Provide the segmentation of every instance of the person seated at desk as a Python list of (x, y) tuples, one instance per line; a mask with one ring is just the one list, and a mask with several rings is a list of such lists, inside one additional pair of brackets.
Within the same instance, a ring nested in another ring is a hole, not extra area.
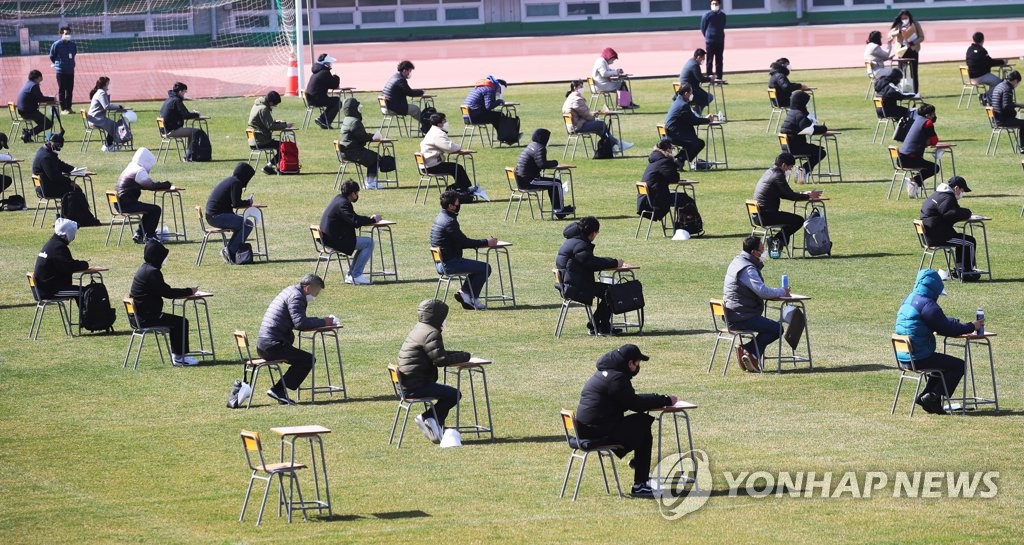
[(312, 74), (306, 88), (306, 98), (309, 106), (325, 108), (323, 113), (313, 121), (321, 128), (327, 130), (331, 129), (335, 118), (341, 109), (340, 97), (328, 95), (330, 90), (337, 89), (340, 85), (340, 77), (331, 72), (333, 64), (336, 59), (325, 53), (319, 56), (312, 66)]
[(435, 444), (439, 444), (442, 438), (446, 418), (452, 408), (456, 406), (462, 397), (458, 389), (438, 382), (438, 368), (469, 361), (471, 356), (468, 352), (446, 350), (443, 339), (443, 333), (449, 308), (444, 302), (428, 298), (418, 305), (418, 322), (407, 335), (398, 354), (397, 366), (401, 379), (401, 387), (405, 396), (416, 398), (436, 398), (433, 410), (427, 409), (415, 418), (416, 423), (425, 437)]
[(902, 92), (898, 86), (904, 76), (901, 70), (894, 68), (885, 68), (878, 73), (874, 86), (875, 94), (882, 100), (882, 115), (897, 121), (910, 116), (910, 110), (906, 107), (900, 105), (898, 101), (918, 98), (916, 94)]
[(902, 367), (909, 368), (911, 356), (917, 370), (940, 370), (943, 377), (929, 376), (925, 388), (915, 401), (927, 412), (933, 414), (945, 414), (941, 397), (947, 394), (952, 396), (965, 372), (965, 362), (960, 358), (936, 351), (936, 334), (948, 337), (954, 337), (974, 332), (984, 327), (984, 320), (962, 323), (957, 319), (947, 317), (937, 302), (939, 296), (945, 294), (944, 285), (939, 273), (931, 269), (923, 269), (918, 272), (913, 291), (905, 298), (898, 311), (895, 327), (895, 334), (909, 337), (914, 351), (909, 355), (897, 352), (896, 356)]
[(701, 71), (701, 64), (705, 61), (707, 53), (704, 49), (699, 48), (694, 51), (693, 57), (686, 61), (682, 69), (680, 75), (680, 85), (685, 84), (689, 84), (692, 91), (691, 97), (688, 101), (694, 109), (695, 113), (700, 114), (704, 108), (714, 101), (714, 96), (706, 91), (701, 86), (702, 83), (713, 82), (717, 79), (711, 74), (704, 76)]
[(955, 223), (966, 221), (972, 217), (971, 210), (960, 206), (959, 202), (964, 194), (971, 191), (963, 177), (953, 176), (947, 183), (939, 184), (934, 192), (927, 197), (922, 204), (920, 218), (924, 224), (927, 243), (932, 246), (954, 246), (956, 254), (956, 269), (950, 272), (951, 276), (967, 281), (977, 281), (981, 274), (975, 271), (976, 243), (975, 237), (956, 231)]
[(737, 356), (741, 366), (745, 371), (756, 372), (762, 371), (759, 359), (764, 357), (766, 347), (779, 338), (782, 324), (763, 315), (766, 299), (791, 296), (790, 288), (771, 288), (765, 285), (761, 271), (765, 265), (762, 259), (765, 248), (759, 237), (751, 235), (743, 240), (741, 253), (734, 258), (727, 269), (723, 286), (723, 294), (725, 317), (728, 329), (752, 331), (758, 333), (752, 341), (737, 347)]
[(173, 186), (169, 181), (158, 182), (152, 179), (150, 173), (156, 164), (156, 159), (147, 148), (142, 147), (137, 150), (128, 166), (124, 169), (117, 180), (116, 190), (119, 211), (123, 213), (132, 213), (139, 212), (143, 213), (141, 221), (133, 240), (137, 244), (144, 244), (151, 239), (160, 240), (156, 231), (162, 211), (159, 205), (140, 201), (142, 190), (155, 191), (167, 191)]
[(441, 261), (437, 266), (439, 273), (450, 274), (467, 273), (466, 280), (454, 297), (467, 310), (482, 310), (486, 308), (486, 303), (478, 298), (493, 269), (488, 263), (463, 257), (463, 249), (495, 247), (498, 242), (496, 238), (478, 239), (470, 239), (461, 230), (458, 220), (458, 215), (461, 207), (460, 196), (455, 191), (447, 190), (440, 197), (441, 211), (435, 219), (430, 232), (430, 246), (439, 248)]
[(353, 204), (359, 201), (359, 184), (351, 179), (342, 184), (339, 194), (335, 196), (323, 213), (319, 226), (325, 246), (353, 257), (348, 275), (344, 279), (345, 283), (360, 285), (371, 284), (371, 280), (364, 275), (365, 267), (372, 257), (374, 245), (374, 238), (366, 236), (357, 236), (358, 229), (378, 222), (383, 218), (378, 214), (371, 216), (361, 216), (354, 211)]
[(968, 48), (966, 54), (966, 64), (968, 68), (968, 76), (972, 82), (987, 86), (987, 91), (979, 94), (979, 100), (983, 106), (989, 106), (992, 89), (1004, 80), (991, 72), (992, 67), (1006, 66), (1006, 59), (992, 59), (983, 45), (985, 38), (983, 32), (975, 32), (972, 37), (972, 43)]
[[(621, 449), (613, 451), (620, 459), (631, 451), (635, 454), (629, 464), (634, 471), (634, 479), (631, 491), (633, 497), (650, 499), (654, 497), (650, 479), (651, 454), (653, 443), (652, 425), (655, 420), (647, 411), (673, 405), (679, 400), (676, 396), (636, 393), (631, 381), (640, 371), (642, 361), (649, 361), (650, 357), (646, 355), (634, 344), (625, 344), (599, 357), (596, 363), (596, 370), (583, 387), (576, 413), (578, 438), (594, 445), (622, 445)], [(629, 416), (623, 415), (627, 411), (634, 411)]]
[(403, 60), (398, 64), (396, 73), (392, 75), (386, 83), (382, 91), (388, 111), (400, 116), (409, 116), (416, 121), (420, 121), (421, 113), (419, 106), (409, 103), (408, 97), (420, 97), (425, 94), (425, 90), (413, 89), (409, 86), (408, 80), (415, 67), (411, 61)]
[(480, 193), (479, 186), (474, 187), (464, 167), (456, 162), (444, 160), (444, 154), (460, 152), (463, 148), (449, 138), (449, 126), (445, 114), (439, 112), (431, 115), (429, 120), (431, 127), (419, 144), (426, 172), (433, 174), (439, 174), (453, 177), (455, 181), (445, 189), (458, 193), (461, 201), (466, 203), (473, 202)]
[(19, 115), (24, 119), (31, 121), (34, 125), (33, 129), (23, 128), (22, 133), (22, 141), (29, 144), (35, 136), (52, 128), (52, 121), (44, 115), (40, 108), (41, 104), (55, 102), (55, 97), (44, 96), (40, 89), (40, 85), (43, 80), (43, 74), (38, 70), (31, 70), (28, 75), (28, 79), (18, 94), (16, 106)]
[(698, 137), (696, 130), (697, 126), (711, 123), (717, 119), (715, 115), (704, 117), (695, 113), (691, 106), (691, 101), (693, 97), (693, 87), (688, 83), (683, 83), (675, 97), (666, 115), (664, 124), (667, 138), (679, 149), (675, 159), (680, 170), (688, 162), (693, 170), (706, 169), (708, 165), (702, 159), (698, 159), (699, 154), (705, 147), (705, 142)]
[(1017, 109), (1024, 107), (1024, 106), (1015, 102), (1015, 90), (1021, 82), (1021, 73), (1015, 70), (1010, 72), (1002, 82), (995, 86), (991, 93), (991, 104), (996, 122), (1001, 126), (1011, 129), (1017, 129), (1017, 142), (1020, 147), (1018, 151), (1024, 154), (1024, 143), (1020, 139), (1024, 125), (1024, 120), (1017, 118)]
[(796, 91), (808, 91), (809, 87), (803, 84), (791, 82), (788, 77), (790, 73), (790, 61), (786, 58), (781, 58), (770, 64), (770, 76), (768, 86), (776, 91), (776, 97), (778, 106), (782, 108), (790, 108), (790, 96)]
[(783, 231), (769, 242), (779, 248), (785, 248), (792, 236), (803, 226), (804, 220), (801, 216), (780, 210), (781, 199), (793, 201), (814, 201), (820, 198), (821, 193), (815, 190), (803, 193), (793, 192), (785, 177), (795, 167), (795, 157), (790, 153), (782, 153), (775, 159), (775, 166), (767, 170), (758, 181), (752, 198), (757, 201), (760, 212), (757, 221), (762, 225), (783, 225)]
[(342, 155), (345, 159), (359, 164), (366, 168), (366, 177), (365, 184), (367, 189), (378, 189), (377, 180), (380, 157), (378, 153), (367, 148), (366, 144), (374, 141), (374, 135), (369, 134), (362, 123), (361, 104), (355, 97), (349, 97), (342, 104), (342, 111), (344, 115), (340, 131), (339, 144), (342, 150)]
[(239, 161), (236, 165), (231, 176), (224, 179), (215, 186), (206, 202), (205, 211), (205, 220), (213, 227), (232, 230), (232, 235), (226, 247), (222, 249), (221, 255), (228, 264), (236, 264), (235, 257), (236, 253), (254, 228), (254, 224), (234, 212), (238, 209), (247, 208), (253, 205), (252, 199), (242, 199), (242, 193), (255, 174), (255, 170), (248, 163)]
[[(508, 117), (498, 109), (504, 102), (501, 96), (507, 85), (506, 80), (496, 79), (492, 76), (487, 76), (487, 78), (477, 81), (463, 103), (468, 106), (470, 121), (475, 124), (489, 124), (493, 126), (496, 135), (499, 134), (500, 126)], [(518, 138), (514, 141), (505, 140), (501, 142), (507, 144), (518, 144)], [(521, 133), (517, 136), (521, 138)]]
[[(2, 192), (12, 185), (13, 181), (13, 177), (6, 175), (0, 175), (0, 192)], [(9, 144), (7, 135), (0, 130), (0, 150), (9, 150)], [(9, 154), (6, 154), (9, 158)]]
[(902, 167), (920, 169), (920, 173), (913, 176), (912, 181), (908, 182), (908, 191), (911, 197), (916, 197), (925, 180), (931, 178), (936, 172), (936, 164), (923, 158), (925, 147), (938, 145), (939, 139), (935, 130), (935, 123), (937, 119), (934, 106), (930, 104), (922, 104), (915, 111), (915, 115), (912, 116), (912, 123), (903, 142), (898, 151), (899, 163)]
[(44, 245), (37, 256), (34, 269), (34, 275), (37, 289), (40, 299), (62, 298), (73, 298), (77, 301), (81, 299), (82, 289), (72, 283), (73, 273), (87, 269), (89, 265), (87, 261), (74, 259), (69, 249), (69, 245), (73, 242), (77, 234), (78, 226), (74, 221), (58, 217), (54, 224), (54, 234)]
[(894, 38), (890, 36), (885, 48), (882, 47), (882, 35), (880, 31), (875, 30), (870, 32), (865, 46), (864, 59), (866, 63), (870, 63), (869, 71), (877, 76), (881, 70), (885, 69), (885, 63), (892, 59), (892, 46)]
[[(629, 92), (629, 88), (625, 79), (621, 77), (623, 74), (623, 69), (614, 69), (610, 67), (618, 58), (617, 52), (608, 46), (595, 61), (592, 71), (592, 76), (596, 90), (604, 92), (612, 92), (622, 90)], [(634, 109), (639, 108), (639, 105), (632, 101), (628, 106), (619, 106), (624, 109)]]
[(69, 178), (68, 174), (75, 170), (74, 166), (63, 162), (58, 155), (64, 144), (64, 137), (59, 133), (52, 133), (36, 153), (32, 165), (32, 175), (39, 175), (41, 188), (36, 188), (36, 194), (40, 198), (64, 200), (65, 195), (73, 192), (78, 193), (69, 202), (71, 210), (67, 217), (76, 221), (80, 227), (96, 226), (101, 225), (100, 221), (93, 215), (83, 190), (76, 182)]
[(815, 167), (827, 154), (821, 146), (809, 143), (807, 139), (807, 135), (823, 135), (828, 131), (827, 126), (819, 123), (808, 111), (807, 105), (810, 101), (810, 95), (801, 91), (793, 92), (787, 116), (780, 126), (780, 133), (787, 135), (789, 151), (794, 155), (807, 155), (808, 161), (798, 169), (797, 183), (802, 183), (808, 178)]
[(165, 327), (169, 329), (173, 364), (177, 366), (193, 366), (199, 362), (196, 358), (189, 356), (189, 321), (181, 316), (163, 313), (164, 298), (177, 299), (184, 298), (195, 294), (199, 287), (172, 288), (165, 282), (161, 267), (166, 263), (169, 253), (168, 249), (156, 240), (149, 240), (144, 249), (144, 262), (137, 270), (132, 282), (129, 295), (134, 299), (136, 326), (140, 328), (151, 327)]
[(297, 404), (288, 396), (288, 390), (297, 390), (312, 369), (314, 361), (313, 355), (293, 346), (295, 340), (293, 330), (310, 330), (337, 325), (333, 317), (319, 318), (307, 316), (307, 304), (315, 299), (325, 287), (323, 280), (315, 274), (305, 274), (298, 284), (289, 286), (283, 289), (270, 304), (262, 320), (257, 341), (257, 352), (260, 357), (270, 361), (284, 361), (290, 366), (282, 376), (267, 392), (268, 396), (284, 406)]
[(553, 178), (541, 176), (542, 170), (555, 168), (559, 164), (557, 160), (548, 160), (546, 147), (550, 138), (550, 131), (540, 128), (534, 131), (531, 141), (521, 153), (517, 161), (514, 173), (516, 180), (517, 187), (525, 190), (534, 189), (547, 190), (552, 207), (552, 212), (558, 219), (562, 219), (567, 215), (576, 212), (572, 205), (564, 206), (564, 193), (562, 185), (559, 181)]
[(188, 97), (188, 86), (181, 82), (175, 82), (171, 89), (167, 92), (168, 97), (161, 106), (160, 115), (163, 119), (166, 136), (173, 138), (186, 138), (186, 149), (190, 149), (192, 137), (197, 129), (190, 127), (184, 127), (186, 120), (192, 120), (201, 118), (199, 111), (189, 111), (184, 102)]
[(567, 226), (563, 231), (564, 241), (559, 249), (554, 266), (560, 271), (562, 283), (556, 286), (562, 296), (588, 306), (597, 298), (597, 304), (593, 314), (594, 324), (588, 322), (587, 329), (591, 335), (604, 335), (621, 333), (621, 329), (611, 327), (611, 310), (605, 298), (608, 284), (595, 281), (595, 272), (623, 267), (623, 260), (614, 258), (598, 257), (594, 255), (595, 246), (594, 241), (600, 232), (600, 222), (595, 216), (587, 216)]
[(106, 138), (102, 150), (108, 152), (116, 151), (123, 142), (118, 131), (116, 122), (108, 117), (107, 111), (124, 110), (123, 106), (111, 102), (109, 92), (110, 78), (102, 75), (97, 81), (90, 93), (90, 105), (87, 115), (87, 121), (94, 126), (104, 131)]
[(648, 158), (649, 162), (640, 180), (648, 185), (648, 193), (647, 197), (637, 196), (637, 213), (648, 212), (653, 212), (652, 221), (656, 222), (660, 221), (674, 209), (676, 209), (674, 229), (684, 229), (681, 210), (695, 205), (694, 200), (685, 193), (680, 191), (671, 191), (669, 186), (680, 181), (680, 176), (676, 161), (673, 155), (673, 146), (671, 141), (667, 138), (660, 141)]
[(281, 103), (281, 95), (276, 91), (269, 91), (265, 97), (256, 98), (249, 115), (247, 128), (253, 131), (253, 138), (248, 142), (249, 146), (261, 149), (272, 149), (273, 153), (267, 165), (263, 167), (263, 173), (268, 174), (276, 174), (279, 156), (280, 141), (274, 139), (274, 132), (289, 129), (292, 124), (282, 121), (275, 120), (272, 113), (273, 109)]
[(618, 140), (611, 133), (609, 125), (602, 121), (597, 119), (590, 110), (586, 99), (582, 94), (584, 80), (575, 80), (570, 83), (570, 89), (566, 94), (566, 99), (562, 107), (562, 114), (571, 116), (573, 131), (577, 133), (588, 133), (597, 134), (602, 139), (607, 139), (612, 142), (614, 151), (621, 153), (633, 147), (633, 143)]

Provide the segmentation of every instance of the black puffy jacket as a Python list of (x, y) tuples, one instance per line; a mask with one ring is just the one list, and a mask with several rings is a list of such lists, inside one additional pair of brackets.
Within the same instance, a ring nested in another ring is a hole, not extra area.
[(558, 165), (558, 160), (548, 160), (546, 154), (546, 147), (550, 138), (550, 131), (539, 127), (533, 133), (530, 144), (525, 148), (518, 158), (515, 170), (517, 186), (522, 189), (526, 189), (533, 180), (539, 177), (543, 169), (551, 169)]
[[(788, 135), (790, 145), (799, 148), (807, 145), (807, 136), (799, 133), (804, 130), (813, 125), (807, 109), (807, 105), (810, 99), (810, 95), (801, 91), (796, 91), (791, 98), (791, 105), (786, 118), (781, 125), (780, 133)], [(815, 125), (812, 134), (823, 134), (827, 131), (827, 127), (823, 124), (819, 125)]]
[(567, 240), (561, 245), (556, 258), (555, 266), (562, 274), (562, 286), (557, 286), (563, 296), (585, 304), (591, 304), (596, 294), (595, 272), (615, 268), (618, 264), (617, 259), (594, 256), (595, 245), (584, 236), (577, 221), (564, 228), (563, 235)]
[(165, 281), (161, 271), (162, 264), (169, 252), (163, 245), (155, 241), (151, 241), (146, 244), (144, 251), (144, 262), (137, 270), (130, 288), (130, 296), (134, 298), (136, 317), (141, 325), (145, 325), (148, 321), (159, 317), (162, 313), (164, 298), (181, 298), (192, 294), (191, 288), (172, 288)]
[(1004, 80), (993, 88), (990, 98), (990, 103), (993, 109), (994, 116), (998, 122), (1003, 123), (1016, 118), (1016, 112), (1015, 91), (1010, 81)]
[(306, 88), (307, 101), (310, 105), (317, 106), (328, 106), (332, 97), (328, 97), (328, 91), (332, 89), (337, 89), (340, 84), (340, 77), (331, 73), (331, 69), (318, 62), (314, 62), (312, 68), (312, 74)]
[(921, 218), (927, 233), (927, 242), (931, 245), (940, 245), (957, 235), (954, 227), (955, 223), (969, 219), (973, 213), (968, 209), (960, 207), (959, 203), (950, 189), (940, 186), (940, 189), (929, 195), (922, 204)]
[(212, 191), (206, 203), (205, 214), (208, 222), (214, 216), (224, 213), (234, 213), (235, 209), (251, 206), (251, 201), (242, 199), (241, 194), (253, 177), (255, 172), (252, 166), (245, 162), (240, 161), (236, 165), (232, 175), (219, 182)]
[(793, 92), (801, 89), (802, 84), (790, 82), (788, 78), (789, 70), (785, 65), (778, 63), (772, 63), (770, 71), (769, 87), (775, 89), (779, 107), (788, 108), (790, 105), (790, 98)]
[(608, 436), (623, 420), (625, 411), (643, 412), (670, 405), (672, 400), (668, 396), (657, 394), (637, 394), (631, 382), (632, 375), (628, 368), (628, 360), (616, 349), (601, 356), (596, 363), (597, 370), (583, 387), (579, 404), (577, 408), (577, 421), (580, 425), (578, 432), (582, 438), (597, 440)]
[(656, 150), (649, 155), (649, 162), (640, 180), (648, 185), (648, 198), (638, 202), (638, 214), (643, 211), (654, 210), (653, 221), (659, 221), (669, 213), (672, 205), (672, 200), (669, 185), (678, 182), (680, 178), (677, 162), (670, 156)]

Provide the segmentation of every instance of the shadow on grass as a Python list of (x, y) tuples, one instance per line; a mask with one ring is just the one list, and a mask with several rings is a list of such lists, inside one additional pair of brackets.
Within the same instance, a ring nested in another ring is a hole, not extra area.
[(829, 259), (850, 259), (854, 258), (861, 259), (879, 258), (903, 256), (911, 256), (916, 254), (898, 253), (877, 252), (873, 253), (855, 254), (829, 256)]
[(371, 402), (396, 401), (396, 398), (394, 394), (388, 395), (381, 395), (365, 397), (351, 397), (346, 401), (353, 402)]
[(843, 373), (866, 372), (891, 370), (895, 369), (894, 366), (888, 366), (880, 364), (857, 364), (837, 367), (801, 368), (787, 370), (784, 368), (784, 374), (807, 374), (830, 373)]
[[(1018, 199), (1022, 196), (1018, 194), (986, 194), (982, 195), (978, 195), (978, 197), (993, 198), (1011, 198)], [(1, 309), (5, 307), (0, 307)]]
[(373, 283), (388, 284), (403, 284), (426, 283), (430, 283), (432, 284), (437, 282), (437, 278), (435, 277), (433, 278), (425, 278), (407, 279), (383, 281), (376, 281)]
[[(561, 307), (561, 304), (557, 303), (549, 303), (551, 304), (530, 305), (518, 304), (515, 306), (507, 305), (499, 306), (488, 306), (487, 311), (493, 311), (508, 310), (512, 311), (525, 310), (537, 310), (556, 309)], [(498, 305), (499, 303), (494, 304)]]
[(367, 518), (363, 516), (355, 514), (349, 514), (345, 515), (339, 514), (333, 514), (326, 517), (319, 517), (318, 520), (326, 522), (350, 522)]
[(388, 520), (392, 520), (412, 518), (419, 518), (430, 517), (431, 515), (421, 510), (409, 510), (407, 511), (400, 511), (388, 512), (372, 513), (372, 516), (379, 519)]
[(695, 329), (691, 329), (689, 330), (646, 330), (642, 333), (644, 337), (671, 336), (702, 335), (715, 333), (711, 330)]
[(743, 238), (749, 235), (749, 233), (738, 233), (734, 234), (724, 233), (725, 234), (708, 235), (706, 234), (694, 237), (690, 240), (711, 239), (738, 238)]
[[(756, 497), (795, 494), (800, 495), (804, 491), (798, 490), (794, 490), (784, 485), (777, 485), (767, 489), (757, 489)], [(728, 497), (732, 494), (736, 497), (748, 497), (752, 496), (748, 492), (748, 487), (742, 487), (734, 490), (724, 489), (716, 489), (711, 491), (709, 497)]]
[[(525, 443), (552, 443), (565, 442), (565, 435), (544, 435), (542, 436), (508, 437), (499, 437), (491, 441), (485, 439), (481, 439), (480, 442), (488, 442), (496, 444)], [(470, 442), (476, 442), (474, 439)]]
[(35, 302), (31, 302), (29, 303), (25, 303), (5, 305), (0, 305), (0, 310), (18, 308), (24, 308), (37, 306)]
[(268, 265), (278, 263), (315, 263), (317, 258), (304, 258), (282, 259), (276, 259), (276, 258), (268, 261), (264, 260), (258, 261), (254, 261), (246, 266), (259, 265)]

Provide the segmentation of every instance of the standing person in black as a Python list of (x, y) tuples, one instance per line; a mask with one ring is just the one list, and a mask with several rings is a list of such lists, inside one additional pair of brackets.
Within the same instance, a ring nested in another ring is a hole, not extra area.
[(564, 199), (563, 188), (560, 182), (553, 178), (541, 176), (542, 170), (555, 168), (559, 164), (557, 160), (547, 160), (546, 147), (550, 138), (550, 133), (547, 129), (539, 128), (534, 131), (530, 142), (521, 153), (517, 161), (514, 173), (517, 185), (521, 189), (546, 189), (552, 204), (552, 211), (558, 219), (562, 219), (567, 215), (575, 212), (574, 206), (564, 206)]
[(563, 297), (590, 306), (596, 296), (598, 301), (593, 314), (594, 324), (587, 323), (587, 327), (591, 335), (612, 334), (622, 332), (611, 327), (611, 310), (605, 299), (608, 284), (596, 282), (594, 276), (598, 271), (622, 267), (623, 263), (621, 259), (594, 256), (595, 246), (593, 242), (599, 234), (600, 222), (594, 216), (587, 216), (567, 226), (562, 232), (565, 239), (558, 252), (554, 266), (561, 272), (562, 284), (556, 287)]
[(420, 107), (408, 103), (408, 97), (419, 97), (424, 94), (424, 90), (412, 89), (409, 85), (408, 80), (415, 68), (412, 62), (404, 60), (398, 64), (396, 73), (392, 75), (386, 83), (381, 93), (385, 97), (387, 109), (391, 112), (401, 116), (408, 115), (418, 122), (421, 116)]
[(952, 276), (959, 277), (963, 280), (976, 280), (981, 277), (975, 270), (976, 241), (974, 237), (957, 231), (954, 227), (956, 223), (968, 220), (972, 215), (971, 210), (960, 206), (959, 201), (964, 194), (971, 191), (963, 177), (953, 176), (947, 183), (941, 184), (923, 201), (920, 218), (925, 226), (927, 244), (934, 246), (951, 245), (955, 247), (957, 261), (955, 270), (950, 272)]
[(989, 105), (991, 93), (994, 87), (1003, 80), (991, 72), (992, 68), (1006, 65), (1006, 59), (992, 59), (983, 45), (985, 37), (982, 32), (975, 32), (972, 37), (973, 42), (968, 48), (966, 54), (966, 63), (970, 80), (986, 86), (986, 93), (979, 93), (979, 101), (984, 105)]
[(807, 108), (811, 96), (799, 90), (792, 94), (790, 108), (785, 119), (781, 125), (780, 132), (788, 137), (789, 152), (795, 155), (804, 155), (808, 156), (808, 162), (801, 166), (799, 172), (798, 183), (803, 183), (808, 177), (818, 163), (827, 155), (822, 147), (808, 142), (807, 136), (824, 134), (828, 130), (824, 124), (818, 124), (810, 115)]
[(821, 193), (815, 190), (804, 193), (799, 193), (792, 190), (786, 179), (786, 173), (792, 170), (795, 164), (795, 157), (789, 153), (782, 153), (775, 159), (775, 166), (767, 170), (758, 181), (752, 198), (757, 201), (761, 212), (757, 220), (762, 225), (783, 225), (783, 233), (773, 241), (781, 247), (785, 247), (790, 239), (803, 225), (804, 219), (798, 215), (780, 210), (781, 199), (796, 201), (819, 200)]
[(791, 95), (796, 91), (806, 91), (810, 89), (804, 84), (791, 82), (788, 77), (790, 73), (790, 61), (786, 58), (781, 58), (770, 64), (770, 76), (768, 86), (776, 91), (777, 102), (780, 108), (789, 108)]
[(184, 126), (187, 119), (198, 119), (201, 114), (197, 111), (190, 112), (184, 104), (184, 100), (188, 98), (188, 86), (181, 82), (176, 82), (168, 93), (168, 97), (161, 107), (160, 114), (164, 121), (164, 125), (167, 136), (178, 138), (187, 138), (187, 150), (191, 145), (191, 141), (196, 129)]
[(254, 168), (247, 163), (239, 161), (236, 165), (232, 175), (222, 180), (212, 191), (206, 203), (205, 212), (205, 219), (211, 226), (223, 229), (230, 229), (233, 233), (227, 245), (221, 253), (226, 262), (230, 264), (235, 264), (235, 254), (254, 228), (254, 224), (244, 220), (242, 216), (235, 213), (235, 209), (248, 208), (253, 204), (251, 199), (242, 199), (242, 192), (254, 176), (255, 172)]
[(131, 285), (130, 295), (134, 300), (136, 324), (131, 325), (139, 327), (168, 327), (170, 334), (172, 363), (177, 366), (191, 366), (199, 363), (195, 358), (187, 355), (189, 351), (189, 322), (184, 317), (163, 313), (164, 298), (181, 298), (196, 294), (197, 287), (171, 288), (164, 279), (161, 269), (166, 262), (169, 252), (158, 240), (148, 240), (144, 250), (144, 262), (137, 270)]
[(934, 125), (937, 119), (934, 106), (929, 104), (923, 104), (917, 108), (911, 127), (898, 151), (900, 165), (905, 168), (915, 168), (920, 169), (920, 174), (914, 176), (908, 190), (911, 197), (916, 197), (919, 188), (923, 187), (924, 181), (932, 177), (936, 172), (935, 164), (923, 158), (926, 147), (936, 145), (939, 141)]
[(348, 275), (344, 279), (345, 283), (363, 285), (371, 283), (371, 279), (364, 276), (364, 270), (373, 255), (374, 239), (369, 236), (357, 236), (357, 231), (362, 227), (374, 224), (382, 219), (382, 215), (363, 216), (356, 213), (353, 206), (359, 199), (359, 184), (351, 179), (343, 183), (339, 194), (335, 196), (324, 212), (320, 221), (320, 229), (325, 246), (353, 257)]
[[(579, 438), (595, 445), (617, 444), (624, 448), (613, 452), (621, 458), (631, 451), (635, 454), (629, 465), (634, 471), (634, 481), (631, 491), (632, 497), (653, 498), (653, 491), (650, 482), (650, 469), (653, 438), (651, 427), (655, 419), (645, 412), (655, 409), (675, 405), (678, 400), (676, 396), (636, 393), (631, 381), (640, 371), (640, 362), (651, 360), (635, 344), (626, 344), (601, 356), (596, 363), (596, 371), (583, 387), (576, 415)], [(634, 411), (629, 416), (624, 415), (625, 411)]]
[(675, 192), (670, 190), (669, 186), (680, 181), (680, 176), (677, 163), (673, 155), (673, 146), (671, 141), (667, 138), (660, 141), (648, 158), (649, 162), (640, 180), (648, 185), (648, 194), (646, 198), (638, 197), (637, 208), (637, 213), (653, 211), (652, 221), (656, 222), (661, 221), (674, 207), (676, 220), (675, 229), (681, 229), (679, 209), (696, 203), (684, 192)]
[(41, 299), (56, 298), (72, 298), (79, 300), (82, 292), (81, 288), (72, 283), (73, 273), (87, 269), (89, 265), (87, 261), (74, 259), (69, 249), (69, 245), (75, 239), (78, 227), (76, 222), (63, 218), (57, 218), (54, 225), (54, 235), (44, 244), (37, 257), (34, 270), (34, 275), (38, 294)]
[(1024, 142), (1020, 140), (1022, 126), (1024, 128), (1024, 120), (1017, 118), (1017, 109), (1023, 106), (1015, 102), (1015, 90), (1021, 82), (1021, 75), (1019, 71), (1014, 70), (1007, 75), (1005, 80), (1000, 83), (992, 90), (990, 99), (995, 119), (999, 125), (1011, 129), (1016, 128), (1018, 132), (1017, 142), (1020, 147), (1019, 151), (1024, 153)]
[(306, 87), (306, 99), (310, 106), (325, 108), (324, 112), (314, 121), (320, 128), (328, 130), (332, 128), (332, 124), (341, 108), (341, 99), (336, 96), (329, 96), (328, 91), (340, 87), (340, 77), (331, 72), (333, 63), (337, 60), (325, 53), (320, 55), (312, 67), (312, 75)]
[(21, 117), (32, 122), (35, 126), (31, 131), (27, 128), (23, 129), (22, 138), (23, 142), (28, 143), (32, 141), (33, 137), (52, 128), (52, 121), (46, 117), (40, 109), (41, 103), (51, 103), (55, 101), (55, 97), (44, 96), (40, 89), (40, 85), (43, 80), (43, 74), (38, 70), (30, 70), (28, 78), (18, 95), (16, 107)]
[(722, 79), (723, 73), (722, 58), (723, 60), (725, 32), (727, 17), (721, 9), (721, 0), (710, 0), (710, 10), (702, 16), (700, 28), (705, 40), (707, 54), (706, 73), (710, 75), (714, 74), (717, 79)]

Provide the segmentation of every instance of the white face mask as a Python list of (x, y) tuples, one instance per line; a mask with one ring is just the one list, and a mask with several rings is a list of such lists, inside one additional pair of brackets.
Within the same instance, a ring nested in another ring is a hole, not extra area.
[(903, 18), (902, 20), (902, 24), (905, 25), (909, 25), (910, 23), (910, 19), (906, 18)]
[(361, 112), (362, 108), (362, 104), (361, 104), (357, 106), (357, 112)]
[(711, 5), (710, 9), (714, 12), (718, 12), (720, 10), (720, 6), (716, 5)]
[(169, 260), (169, 257), (165, 257), (161, 264), (161, 268), (165, 267), (167, 264)]
[(307, 303), (312, 302), (315, 300), (316, 296), (315, 296), (311, 294), (306, 294), (305, 297)]
[(449, 132), (449, 124), (446, 120), (441, 127), (441, 128), (445, 133)]
[(954, 191), (954, 195), (957, 201), (961, 200), (963, 196), (963, 192), (961, 191)]
[(181, 94), (181, 98), (184, 100), (186, 100), (190, 97), (189, 96), (188, 92), (185, 92)]
[(71, 35), (69, 34), (66, 34), (62, 35), (62, 40), (67, 41), (68, 41), (71, 39)]

